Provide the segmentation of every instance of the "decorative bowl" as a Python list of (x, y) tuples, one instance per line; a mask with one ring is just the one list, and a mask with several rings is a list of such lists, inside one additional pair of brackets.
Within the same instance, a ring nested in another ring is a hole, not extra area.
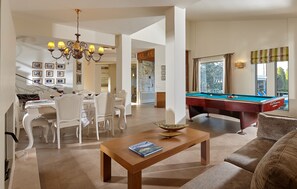
[(156, 125), (163, 129), (167, 131), (176, 131), (184, 128), (188, 126), (188, 124), (171, 124), (159, 123), (155, 123)]

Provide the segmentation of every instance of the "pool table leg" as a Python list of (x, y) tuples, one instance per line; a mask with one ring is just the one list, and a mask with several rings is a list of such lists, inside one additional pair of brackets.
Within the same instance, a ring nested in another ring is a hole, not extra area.
[(257, 121), (258, 115), (258, 113), (254, 112), (240, 112), (240, 118), (239, 116), (240, 122), (240, 124), (241, 130), (238, 132), (237, 133), (242, 135), (247, 134), (242, 130), (246, 128)]
[(203, 107), (195, 106), (190, 106), (189, 104), (188, 108), (189, 112), (190, 121), (194, 121), (191, 119), (197, 115), (201, 114), (202, 113), (206, 113), (206, 112)]

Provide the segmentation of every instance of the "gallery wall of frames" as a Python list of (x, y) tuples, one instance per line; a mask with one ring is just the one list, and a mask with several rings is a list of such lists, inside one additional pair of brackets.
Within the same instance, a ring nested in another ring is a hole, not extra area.
[(41, 84), (47, 85), (62, 84), (66, 84), (65, 71), (66, 66), (65, 64), (53, 63), (33, 62), (32, 63), (32, 84), (38, 83)]

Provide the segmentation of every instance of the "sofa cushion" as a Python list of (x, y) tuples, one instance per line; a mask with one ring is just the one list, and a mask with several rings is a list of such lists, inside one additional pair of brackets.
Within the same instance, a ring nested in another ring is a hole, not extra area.
[(187, 183), (180, 188), (185, 189), (219, 189), (228, 189), (232, 188), (234, 189), (239, 188), (237, 189), (249, 188), (250, 186), (251, 181), (252, 177), (252, 173), (227, 162), (224, 162), (211, 168), (207, 170)]
[(282, 189), (280, 188), (289, 189), (297, 189), (297, 130), (296, 130), (289, 133), (277, 141), (262, 159), (257, 166), (253, 176), (251, 184), (251, 188), (264, 189), (268, 188), (271, 189)]
[(224, 160), (231, 163), (251, 172), (254, 172), (259, 162), (273, 145), (276, 141), (262, 138), (256, 138), (251, 141), (241, 148), (233, 153), (228, 157)]
[(257, 124), (258, 128), (257, 132), (257, 136), (269, 139), (276, 140), (280, 139), (281, 137), (293, 130), (296, 130), (297, 126), (297, 119), (293, 118), (276, 116), (266, 115), (262, 113), (260, 113), (258, 117), (258, 121)]

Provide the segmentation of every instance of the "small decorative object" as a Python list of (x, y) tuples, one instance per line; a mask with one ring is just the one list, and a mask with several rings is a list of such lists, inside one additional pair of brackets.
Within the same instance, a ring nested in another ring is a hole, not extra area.
[(42, 62), (32, 62), (32, 68), (37, 69), (42, 69)]
[(32, 77), (42, 77), (42, 71), (40, 70), (32, 70)]
[(42, 84), (42, 78), (33, 78), (32, 80), (32, 84)]
[(54, 69), (54, 63), (45, 63), (45, 69)]
[(129, 146), (129, 149), (134, 152), (143, 157), (145, 157), (149, 155), (153, 154), (162, 150), (163, 148), (151, 142), (147, 141), (143, 141), (143, 142), (138, 143), (131, 146)]
[(56, 84), (65, 84), (66, 83), (66, 79), (64, 78), (57, 78), (56, 80)]
[(57, 71), (57, 77), (64, 77), (65, 76), (65, 72), (63, 71)]
[(56, 67), (56, 69), (63, 70), (65, 69), (65, 64), (58, 64), (57, 62)]
[(50, 70), (47, 70), (46, 73), (46, 77), (53, 77), (53, 74), (54, 72)]
[(181, 134), (183, 133), (177, 131), (180, 130), (188, 126), (187, 124), (171, 124), (159, 123), (155, 123), (156, 125), (165, 130), (167, 131), (160, 133), (159, 134), (166, 137), (173, 137)]
[(54, 84), (54, 79), (52, 78), (45, 78), (45, 84)]

